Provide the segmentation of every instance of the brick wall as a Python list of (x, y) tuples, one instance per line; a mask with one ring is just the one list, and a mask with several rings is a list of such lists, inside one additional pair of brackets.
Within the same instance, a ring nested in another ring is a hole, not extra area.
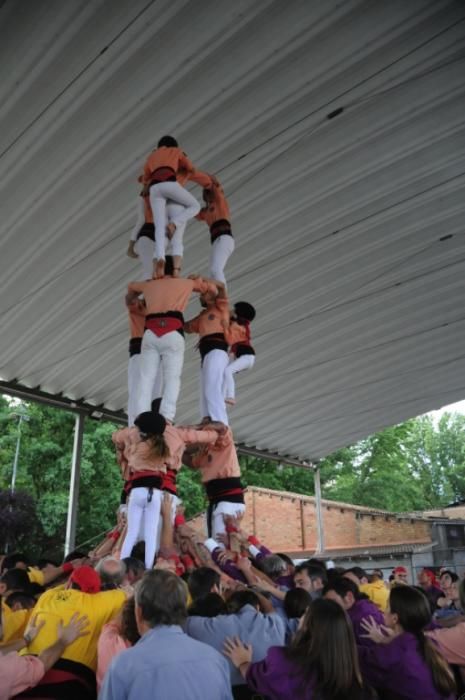
[[(317, 540), (316, 513), (314, 499), (310, 497), (258, 488), (250, 487), (246, 494), (246, 513), (243, 523), (243, 529), (254, 534), (274, 551), (295, 552), (310, 552), (316, 550)], [(322, 506), (326, 550), (378, 545), (420, 543), (431, 542), (431, 523), (420, 516), (406, 517), (353, 505), (328, 501), (324, 500)], [(200, 530), (204, 530), (204, 516), (199, 516), (190, 522)]]

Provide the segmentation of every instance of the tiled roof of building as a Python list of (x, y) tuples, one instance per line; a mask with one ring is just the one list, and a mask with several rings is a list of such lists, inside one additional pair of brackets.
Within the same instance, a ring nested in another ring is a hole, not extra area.
[(313, 551), (302, 551), (297, 550), (285, 552), (289, 557), (302, 559), (313, 556), (323, 559), (333, 560), (351, 558), (360, 558), (386, 556), (391, 556), (422, 552), (431, 550), (435, 543), (422, 541), (422, 542), (404, 544), (400, 543), (386, 543), (372, 546), (362, 545), (356, 547), (327, 549), (323, 552), (317, 554)]

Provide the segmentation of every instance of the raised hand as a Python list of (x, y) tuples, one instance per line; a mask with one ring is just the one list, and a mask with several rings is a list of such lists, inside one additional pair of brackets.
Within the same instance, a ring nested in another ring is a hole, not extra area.
[(252, 660), (253, 650), (251, 644), (245, 645), (238, 637), (234, 638), (226, 638), (224, 645), (223, 652), (232, 662), (235, 667), (239, 668), (245, 664), (250, 664)]
[(58, 630), (58, 639), (62, 641), (67, 646), (71, 644), (79, 638), (88, 635), (90, 631), (88, 627), (89, 623), (89, 619), (86, 615), (79, 617), (79, 613), (75, 613), (71, 618), (68, 624), (65, 626), (62, 621), (59, 622), (57, 630)]
[(369, 618), (364, 618), (361, 622), (361, 627), (368, 633), (360, 636), (370, 639), (376, 643), (385, 644), (390, 642), (395, 634), (391, 629), (383, 625), (379, 625), (371, 615)]

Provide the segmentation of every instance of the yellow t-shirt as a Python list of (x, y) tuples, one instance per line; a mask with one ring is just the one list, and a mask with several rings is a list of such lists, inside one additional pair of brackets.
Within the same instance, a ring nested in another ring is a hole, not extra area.
[(36, 583), (42, 586), (45, 586), (44, 573), (39, 568), (31, 567), (26, 570), (31, 583)]
[(361, 584), (359, 588), (361, 592), (365, 593), (374, 604), (383, 612), (385, 613), (388, 603), (390, 592), (386, 587), (383, 581), (378, 580), (371, 583)]
[(0, 647), (22, 638), (26, 629), (32, 610), (24, 610), (12, 611), (6, 603), (2, 600), (2, 616), (3, 636), (0, 642)]
[(22, 652), (37, 655), (56, 641), (57, 637), (57, 626), (61, 619), (66, 626), (74, 613), (85, 615), (89, 618), (89, 634), (78, 639), (65, 649), (62, 658), (80, 663), (95, 671), (97, 666), (97, 645), (102, 627), (118, 614), (126, 599), (125, 593), (120, 590), (107, 591), (95, 594), (86, 593), (73, 589), (58, 589), (54, 588), (47, 591), (40, 597), (34, 610), (38, 624), (42, 619), (46, 620), (44, 626), (28, 648)]

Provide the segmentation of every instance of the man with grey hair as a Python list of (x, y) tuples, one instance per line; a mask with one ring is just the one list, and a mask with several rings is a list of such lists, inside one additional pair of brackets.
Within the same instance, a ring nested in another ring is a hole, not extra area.
[(187, 617), (187, 589), (183, 581), (170, 572), (163, 570), (152, 570), (146, 572), (135, 591), (135, 611), (137, 626), (141, 638), (135, 646), (124, 651), (114, 659), (105, 677), (99, 700), (151, 700), (155, 698), (168, 698), (172, 700), (232, 700), (228, 663), (220, 653), (210, 647), (187, 636), (182, 629)]
[(123, 583), (126, 573), (126, 567), (124, 562), (116, 559), (111, 556), (106, 556), (99, 561), (95, 568), (98, 573), (99, 573), (101, 581), (101, 591), (109, 590), (113, 590), (121, 587)]

